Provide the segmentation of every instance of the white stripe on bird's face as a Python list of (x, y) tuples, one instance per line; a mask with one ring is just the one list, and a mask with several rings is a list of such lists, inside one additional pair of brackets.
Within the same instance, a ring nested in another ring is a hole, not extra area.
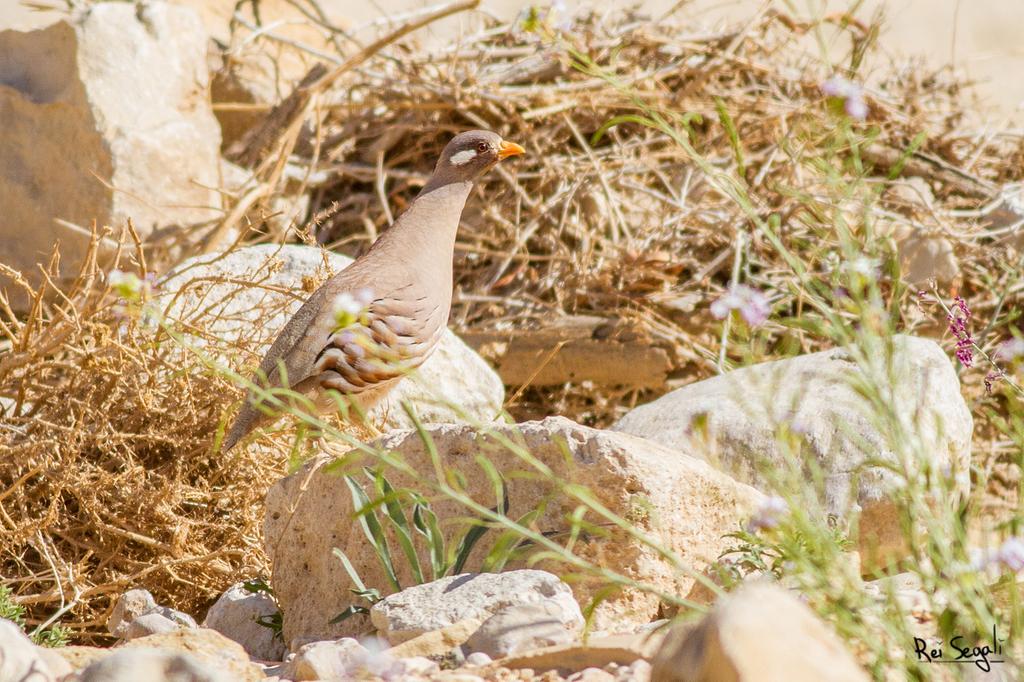
[(463, 150), (451, 156), (450, 161), (453, 165), (463, 165), (470, 162), (476, 157), (477, 153), (475, 150)]

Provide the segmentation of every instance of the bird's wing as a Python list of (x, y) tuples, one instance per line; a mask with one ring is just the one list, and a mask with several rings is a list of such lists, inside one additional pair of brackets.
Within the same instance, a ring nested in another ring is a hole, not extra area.
[(319, 376), (323, 387), (335, 389), (344, 394), (358, 394), (381, 386), (403, 376), (420, 365), (429, 355), (439, 340), (445, 326), (438, 324), (440, 305), (429, 305), (427, 297), (413, 299), (403, 298), (400, 292), (391, 297), (379, 297), (373, 300), (364, 318), (359, 322), (343, 329), (331, 331), (314, 359), (313, 374)]
[(264, 376), (271, 387), (279, 387), (283, 385), (280, 369), (284, 369), (289, 387), (294, 386), (311, 375), (315, 356), (317, 352), (317, 338), (324, 338), (323, 327), (328, 323), (326, 319), (330, 314), (331, 294), (334, 289), (330, 285), (336, 282), (337, 275), (320, 287), (299, 309), (284, 327), (262, 360), (255, 381), (262, 381)]

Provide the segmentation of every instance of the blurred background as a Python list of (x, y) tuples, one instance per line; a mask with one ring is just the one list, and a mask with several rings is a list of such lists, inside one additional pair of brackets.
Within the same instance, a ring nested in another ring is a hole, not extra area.
[[(1001, 79), (1003, 75), (1024, 72), (1024, 44), (1020, 39), (1024, 18), (1024, 3), (1019, 0), (985, 0), (977, 3), (958, 0), (865, 0), (855, 12), (863, 17), (883, 12), (886, 18), (881, 36), (882, 52), (894, 59), (917, 57), (926, 59), (931, 67), (951, 64), (977, 83), (979, 95), (996, 115), (1019, 124), (1024, 96), (1024, 78)], [(640, 2), (613, 0), (598, 4), (608, 10), (636, 7), (649, 14), (679, 13), (679, 18), (704, 23), (709, 27), (750, 17), (751, 13), (769, 3), (803, 17), (845, 9), (850, 3), (805, 1), (768, 3), (751, 0), (648, 0)], [(380, 18), (410, 12), (437, 4), (426, 0), (368, 0), (360, 3), (347, 0), (325, 0), (320, 4), (336, 24), (356, 29)], [(40, 10), (41, 3), (23, 4), (18, 0), (0, 0), (0, 28), (31, 29), (47, 25), (59, 19), (61, 12)], [(212, 36), (227, 42), (230, 16), (238, 3), (234, 0), (177, 0), (178, 4), (191, 6), (201, 14)], [(277, 31), (300, 35), (307, 30), (304, 19), (287, 0), (260, 0), (263, 21), (280, 22)], [(428, 27), (418, 35), (425, 42), (455, 40), (473, 27), (480, 19), (464, 13)], [(481, 10), (506, 21), (531, 4), (525, 0), (483, 0)], [(571, 12), (575, 2), (558, 3)]]

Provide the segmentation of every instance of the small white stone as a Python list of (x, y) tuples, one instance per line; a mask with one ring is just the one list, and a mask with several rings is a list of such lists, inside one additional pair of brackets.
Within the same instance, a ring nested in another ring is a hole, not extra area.
[(485, 653), (477, 651), (467, 655), (465, 661), (468, 666), (482, 666), (491, 663), (493, 659)]
[(412, 675), (429, 676), (439, 671), (439, 665), (428, 658), (421, 656), (400, 659), (405, 673)]
[(155, 611), (150, 613), (144, 614), (136, 618), (128, 625), (124, 635), (125, 639), (130, 640), (155, 634), (160, 634), (173, 631), (179, 629), (179, 624)]

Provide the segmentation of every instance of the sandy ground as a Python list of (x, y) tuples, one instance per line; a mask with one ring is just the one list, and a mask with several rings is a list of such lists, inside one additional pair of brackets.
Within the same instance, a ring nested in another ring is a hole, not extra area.
[[(979, 95), (990, 108), (991, 124), (1024, 124), (1024, 43), (1021, 39), (1024, 26), (1024, 0), (865, 0), (857, 14), (867, 18), (877, 11), (884, 11), (888, 24), (880, 42), (888, 59), (918, 55), (937, 66), (951, 63), (977, 82)], [(640, 4), (653, 15), (674, 11), (710, 27), (720, 22), (742, 19), (766, 3), (755, 0), (648, 0)], [(437, 4), (437, 0), (321, 0), (321, 5), (339, 24), (357, 28), (374, 20)], [(59, 13), (32, 11), (19, 0), (0, 0), (0, 28), (26, 30), (48, 24), (59, 17)], [(213, 34), (223, 33), (236, 0), (173, 0), (199, 9)], [(806, 16), (816, 13), (836, 11), (849, 3), (835, 0), (776, 0), (775, 5), (788, 13)], [(424, 41), (448, 41), (471, 29), (475, 18), (467, 14), (422, 31)], [(483, 0), (481, 10), (507, 19), (531, 4), (524, 0)], [(265, 22), (280, 21), (286, 31), (289, 18), (281, 0), (261, 0)], [(603, 7), (636, 5), (628, 0), (596, 0), (591, 4)], [(564, 0), (570, 10), (581, 3), (576, 0)]]

